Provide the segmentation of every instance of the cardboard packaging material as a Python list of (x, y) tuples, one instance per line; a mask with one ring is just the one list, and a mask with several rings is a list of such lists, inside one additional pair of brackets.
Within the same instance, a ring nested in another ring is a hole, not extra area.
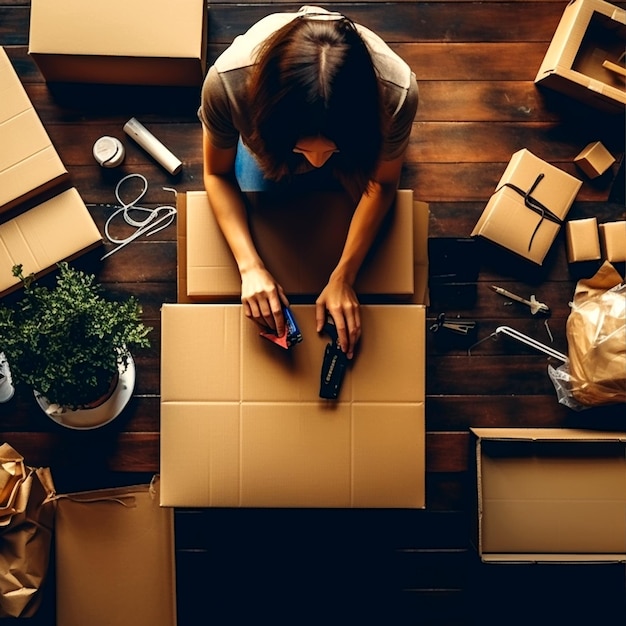
[(566, 7), (549, 47), (536, 76), (535, 83), (546, 86), (604, 111), (623, 114), (626, 101), (626, 79), (624, 75), (607, 68), (605, 61), (623, 67), (623, 54), (626, 43), (626, 10), (603, 0), (573, 0)]
[[(266, 265), (289, 295), (307, 294), (318, 295), (324, 287), (341, 254), (352, 215), (354, 204), (346, 194), (329, 192), (295, 197), (285, 197), (264, 193), (248, 193), (250, 227), (259, 252)], [(184, 212), (186, 228), (183, 233), (179, 228), (179, 249), (184, 246), (187, 256), (183, 262), (186, 267), (186, 297), (193, 301), (238, 300), (241, 293), (241, 281), (235, 261), (216, 221), (204, 191), (194, 191), (179, 195), (179, 213)], [(414, 292), (413, 219), (414, 215), (413, 192), (409, 190), (398, 190), (395, 204), (359, 274), (355, 287), (359, 295), (379, 294), (409, 297)]]
[(626, 261), (626, 220), (617, 221), (604, 223), (599, 225), (599, 230), (602, 252), (604, 260), (614, 263)]
[(176, 626), (176, 614), (174, 535), (174, 510), (159, 506), (159, 480), (156, 476), (152, 484), (75, 493), (59, 496), (57, 501), (55, 542), (56, 552), (57, 626), (155, 626)]
[(572, 263), (584, 261), (593, 261), (601, 259), (601, 254), (597, 218), (591, 217), (583, 219), (572, 220), (566, 221), (566, 243), (568, 262)]
[(615, 163), (615, 159), (600, 141), (596, 141), (587, 145), (575, 158), (574, 161), (579, 168), (591, 179), (597, 178), (605, 172)]
[(22, 284), (12, 273), (12, 266), (22, 263), (24, 276), (33, 273), (37, 278), (53, 269), (58, 262), (71, 259), (102, 243), (102, 239), (99, 230), (76, 189), (71, 188), (7, 221), (0, 225), (0, 297), (18, 288)]
[(180, 0), (175, 3), (164, 0), (136, 0), (132, 2), (113, 0), (103, 3), (85, 2), (81, 0), (33, 0), (31, 4), (29, 50), (47, 82), (103, 83), (133, 85), (176, 86), (197, 86), (201, 84), (206, 70), (206, 2), (202, 0)]
[(486, 207), (473, 230), (470, 236), (481, 237), (501, 246), (538, 265), (542, 264), (583, 182), (541, 159), (525, 148), (513, 154), (513, 155)]
[(477, 483), (477, 533), (474, 537), (480, 557), (485, 562), (626, 562), (626, 433), (565, 429), (472, 428), (475, 443)]
[(58, 155), (4, 49), (0, 46), (0, 212), (6, 211), (63, 181), (68, 174)]
[(165, 304), (162, 309), (161, 402), (161, 506), (187, 507), (423, 508), (425, 503), (424, 483), (425, 313), (424, 305), (365, 305), (360, 308), (365, 331), (354, 360), (346, 374), (338, 399), (330, 401), (319, 398), (321, 364), (328, 337), (316, 333), (314, 305), (291, 306), (304, 340), (288, 352), (259, 336), (259, 329), (243, 315), (241, 304)]

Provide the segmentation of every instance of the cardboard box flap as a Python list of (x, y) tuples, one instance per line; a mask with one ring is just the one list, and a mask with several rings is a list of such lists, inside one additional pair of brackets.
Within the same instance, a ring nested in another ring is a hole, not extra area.
[(328, 337), (316, 334), (314, 305), (296, 305), (292, 307), (304, 340), (288, 351), (259, 336), (259, 329), (244, 317), (241, 305), (195, 304), (165, 304), (162, 309), (161, 448), (162, 505), (166, 506), (419, 508), (424, 506), (424, 307), (415, 305), (362, 305), (364, 333), (356, 359), (347, 371), (337, 402), (319, 398), (321, 365)]
[(185, 0), (174, 3), (167, 0), (151, 0), (149, 4), (144, 2), (128, 2), (124, 0), (110, 0), (104, 5), (89, 3), (82, 0), (65, 0), (55, 2), (36, 0), (31, 11), (30, 34), (30, 53), (119, 56), (138, 57), (149, 55), (166, 58), (193, 56), (202, 46), (203, 7), (201, 2)]
[(159, 506), (159, 480), (156, 476), (151, 484), (62, 495), (57, 502), (55, 539), (56, 545), (57, 626), (127, 626), (176, 626), (174, 531), (173, 510)]
[(607, 441), (626, 442), (626, 432), (600, 431), (584, 429), (542, 428), (483, 428), (473, 427), (469, 429), (480, 439), (512, 441)]
[(4, 49), (0, 47), (0, 212), (6, 211), (59, 183), (67, 177), (67, 171), (51, 142), (47, 133)]
[[(284, 197), (260, 192), (248, 194), (250, 228), (261, 257), (288, 294), (317, 295), (324, 287), (341, 254), (354, 206), (346, 193), (324, 192), (296, 197)], [(179, 279), (186, 281), (186, 292), (181, 296), (196, 301), (230, 298), (239, 299), (241, 287), (239, 273), (229, 248), (218, 226), (204, 191), (187, 192), (185, 199), (179, 197), (179, 214), (184, 208), (185, 232), (179, 231), (179, 243), (185, 245), (185, 258), (179, 257)], [(358, 294), (382, 294), (410, 297), (415, 289), (414, 266), (414, 214), (413, 193), (409, 190), (399, 190), (396, 197), (395, 208), (390, 212), (359, 273), (355, 286)], [(181, 261), (185, 262), (183, 279), (180, 272)]]

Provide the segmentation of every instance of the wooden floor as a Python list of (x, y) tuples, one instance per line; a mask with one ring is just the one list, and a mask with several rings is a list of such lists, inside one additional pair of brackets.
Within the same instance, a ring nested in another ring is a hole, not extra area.
[[(533, 624), (622, 624), (626, 622), (626, 582), (624, 565), (568, 566), (488, 566), (479, 562), (470, 543), (473, 518), (468, 428), (502, 426), (626, 428), (624, 406), (575, 413), (558, 404), (546, 371), (546, 356), (506, 339), (484, 342), (469, 355), (463, 342), (444, 345), (429, 331), (427, 339), (427, 508), (413, 511), (201, 510), (175, 512), (179, 625), (206, 624), (354, 624), (442, 626)], [(430, 205), (431, 274), (443, 271), (441, 248), (449, 238), (467, 238), (512, 154), (523, 147), (574, 175), (573, 157), (589, 142), (599, 140), (620, 159), (624, 152), (624, 118), (602, 115), (557, 94), (536, 89), (533, 80), (566, 4), (564, 0), (381, 2), (372, 0), (332, 6), (380, 34), (414, 69), (420, 86), (421, 99), (401, 183)], [(202, 189), (201, 130), (196, 117), (198, 90), (49, 89), (27, 53), (30, 3), (26, 0), (0, 0), (0, 44), (4, 46), (72, 177), (102, 231), (115, 203), (114, 186), (124, 173), (142, 173), (149, 181), (147, 205), (170, 204), (173, 196), (163, 186), (181, 191)], [(173, 225), (150, 239), (137, 241), (101, 262), (98, 255), (86, 255), (77, 264), (96, 272), (111, 294), (137, 294), (153, 332), (151, 349), (137, 357), (138, 377), (133, 401), (116, 423), (96, 433), (67, 433), (45, 418), (27, 393), (0, 407), (0, 436), (23, 454), (30, 465), (50, 465), (59, 492), (143, 481), (158, 471), (160, 304), (176, 301), (176, 239)], [(504, 323), (548, 342), (545, 326), (522, 306), (506, 304), (488, 288), (494, 283), (526, 296), (534, 293), (553, 309), (550, 325), (556, 349), (566, 351), (565, 324), (576, 276), (569, 270), (560, 234), (543, 268), (531, 271), (483, 249), (471, 248), (480, 273), (476, 281), (450, 285), (431, 283), (430, 324), (441, 312), (477, 321), (480, 339)], [(133, 115), (146, 124), (185, 162), (182, 174), (173, 179), (128, 141), (126, 162), (119, 170), (102, 171), (91, 156), (92, 144), (102, 134), (123, 137), (122, 126)], [(299, 4), (225, 2), (209, 3), (209, 60), (213, 60), (236, 35), (266, 14)], [(569, 217), (598, 216), (600, 221), (625, 218), (623, 191), (613, 185), (618, 165), (596, 181), (585, 180)], [(55, 623), (52, 580), (41, 611), (31, 624), (49, 626)]]

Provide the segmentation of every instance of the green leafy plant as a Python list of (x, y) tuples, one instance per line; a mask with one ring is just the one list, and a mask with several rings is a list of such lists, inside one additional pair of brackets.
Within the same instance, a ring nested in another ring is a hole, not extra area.
[(106, 394), (114, 377), (128, 366), (131, 350), (150, 346), (148, 335), (152, 329), (141, 322), (141, 308), (136, 298), (131, 296), (125, 301), (112, 301), (104, 298), (102, 286), (95, 282), (95, 276), (80, 271), (63, 262), (59, 264), (56, 285), (50, 288), (33, 283), (33, 276), (24, 277), (21, 264), (13, 266), (13, 274), (22, 281), (24, 289), (22, 297), (12, 306), (0, 304), (0, 352), (4, 352), (9, 363), (14, 385), (24, 384), (41, 394), (51, 403), (74, 408), (83, 406)]

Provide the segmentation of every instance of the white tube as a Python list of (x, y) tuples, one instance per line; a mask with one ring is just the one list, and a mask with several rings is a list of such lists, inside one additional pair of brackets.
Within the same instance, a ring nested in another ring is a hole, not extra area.
[(123, 127), (124, 132), (135, 141), (172, 175), (178, 174), (182, 168), (182, 162), (161, 142), (138, 121), (132, 117)]

